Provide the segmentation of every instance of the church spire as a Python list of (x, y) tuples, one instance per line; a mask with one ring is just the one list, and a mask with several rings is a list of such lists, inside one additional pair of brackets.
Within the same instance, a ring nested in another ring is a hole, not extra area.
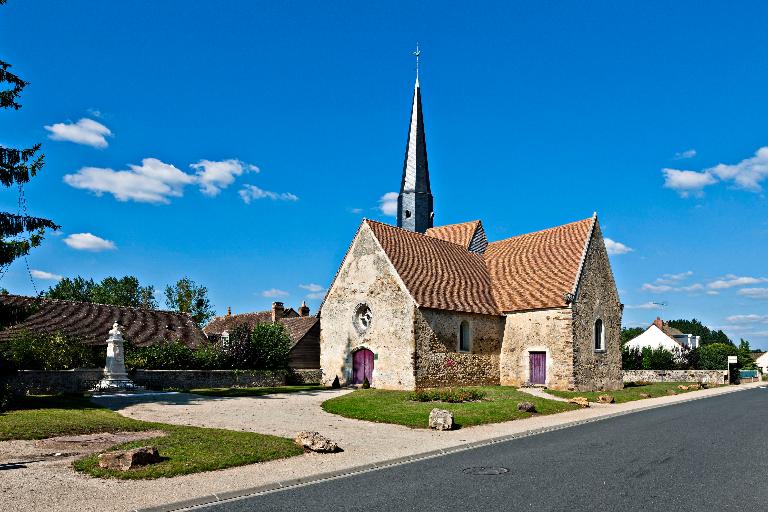
[(414, 54), (417, 64), (417, 71), (411, 113), (408, 138), (403, 167), (400, 193), (398, 197), (398, 226), (413, 231), (423, 233), (429, 228), (433, 226), (433, 197), (431, 193), (428, 166), (418, 69), (418, 61), (420, 54), (418, 46)]

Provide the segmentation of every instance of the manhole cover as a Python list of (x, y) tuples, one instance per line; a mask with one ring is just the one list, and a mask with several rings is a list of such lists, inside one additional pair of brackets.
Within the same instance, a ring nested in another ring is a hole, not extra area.
[(509, 472), (509, 469), (504, 467), (490, 467), (480, 466), (476, 467), (464, 468), (463, 473), (471, 475), (499, 475), (504, 474)]

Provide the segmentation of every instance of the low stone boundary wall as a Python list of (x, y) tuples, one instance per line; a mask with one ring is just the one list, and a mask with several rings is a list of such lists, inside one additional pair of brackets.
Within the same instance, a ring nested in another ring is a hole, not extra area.
[(290, 385), (315, 384), (320, 384), (322, 381), (322, 369), (295, 369), (290, 371), (286, 378), (286, 383)]
[(7, 380), (14, 394), (20, 394), (78, 393), (91, 389), (101, 378), (103, 371), (100, 367), (96, 369), (83, 369), (54, 371), (32, 370), (21, 370), (10, 375)]
[(650, 382), (693, 382), (711, 384), (722, 384), (727, 383), (727, 376), (723, 370), (623, 370), (623, 383)]
[(278, 372), (251, 370), (135, 370), (129, 373), (129, 377), (137, 384), (151, 390), (178, 389), (249, 387), (278, 386), (284, 385), (286, 381), (286, 372)]

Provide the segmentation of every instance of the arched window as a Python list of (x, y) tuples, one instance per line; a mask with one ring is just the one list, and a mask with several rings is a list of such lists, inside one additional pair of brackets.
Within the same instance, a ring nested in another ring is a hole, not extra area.
[(471, 349), (471, 342), (470, 327), (468, 321), (462, 321), (460, 325), (459, 334), (459, 352), (469, 352)]
[(594, 351), (601, 351), (605, 350), (604, 339), (604, 327), (602, 319), (596, 319), (594, 326)]

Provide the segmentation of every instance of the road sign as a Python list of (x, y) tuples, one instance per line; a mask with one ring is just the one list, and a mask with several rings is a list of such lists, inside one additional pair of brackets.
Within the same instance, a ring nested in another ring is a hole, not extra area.
[(728, 356), (728, 364), (735, 364), (739, 361), (738, 360), (737, 356)]

